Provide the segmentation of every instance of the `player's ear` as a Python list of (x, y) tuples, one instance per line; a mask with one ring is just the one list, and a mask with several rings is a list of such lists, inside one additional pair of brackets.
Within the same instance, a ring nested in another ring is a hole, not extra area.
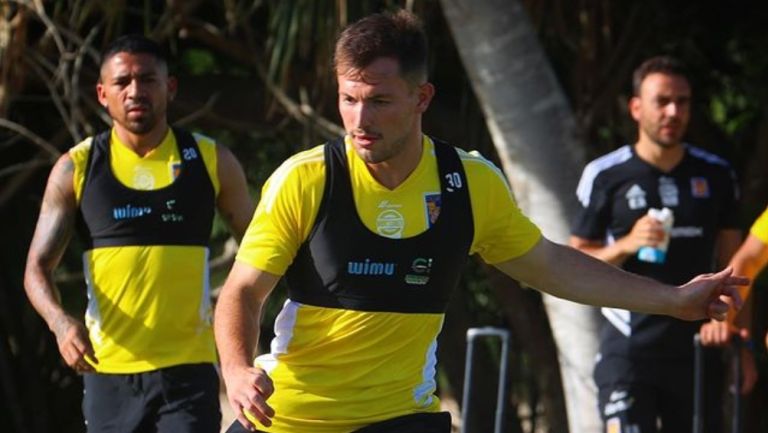
[(421, 113), (425, 112), (429, 106), (433, 97), (434, 97), (435, 91), (434, 85), (428, 82), (422, 84), (417, 87), (417, 95), (418, 99), (417, 104), (417, 110)]
[(178, 87), (178, 82), (177, 78), (173, 76), (169, 76), (167, 82), (168, 101), (173, 101), (177, 93)]
[(637, 96), (633, 96), (628, 103), (628, 108), (631, 115), (635, 121), (639, 121), (641, 112), (641, 99)]

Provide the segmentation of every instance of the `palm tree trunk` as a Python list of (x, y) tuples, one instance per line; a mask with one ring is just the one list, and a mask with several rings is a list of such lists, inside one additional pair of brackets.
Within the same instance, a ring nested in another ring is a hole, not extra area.
[[(567, 240), (570, 215), (577, 205), (574, 192), (585, 158), (583, 148), (575, 136), (574, 120), (570, 108), (539, 43), (537, 36), (521, 3), (515, 0), (488, 0), (480, 2), (468, 0), (442, 0), (441, 4), (475, 93), (485, 113), (487, 125), (506, 173), (522, 209), (541, 229), (548, 238), (563, 243)], [(597, 408), (596, 391), (591, 376), (597, 345), (597, 329), (598, 317), (595, 309), (545, 295), (545, 303), (557, 345), (571, 432), (586, 433), (599, 432), (601, 425)]]

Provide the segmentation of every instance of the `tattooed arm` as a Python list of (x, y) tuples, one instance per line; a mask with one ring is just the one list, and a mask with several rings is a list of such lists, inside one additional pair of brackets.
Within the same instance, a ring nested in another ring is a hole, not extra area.
[(93, 367), (84, 359), (86, 355), (95, 360), (92, 347), (85, 327), (82, 322), (69, 315), (61, 306), (60, 293), (53, 280), (53, 271), (58, 265), (72, 234), (77, 209), (73, 181), (74, 164), (67, 153), (59, 158), (51, 171), (45, 191), (38, 221), (28, 254), (24, 280), (24, 284), (27, 295), (33, 306), (46, 322), (48, 326), (55, 335), (60, 352), (67, 365), (79, 372), (94, 371)]

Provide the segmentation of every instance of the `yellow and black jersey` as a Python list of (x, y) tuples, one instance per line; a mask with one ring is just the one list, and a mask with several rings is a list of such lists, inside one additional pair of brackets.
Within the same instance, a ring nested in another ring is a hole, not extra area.
[[(371, 423), (411, 413), (438, 411), (439, 405), (435, 392), (436, 339), (443, 322), (443, 308), (449, 287), (441, 290), (432, 283), (455, 284), (439, 277), (459, 270), (438, 267), (443, 255), (479, 253), (487, 263), (498, 263), (524, 254), (540, 239), (540, 232), (519, 210), (502, 173), (484, 158), (451, 148), (459, 170), (440, 168), (440, 149), (426, 136), (419, 165), (403, 183), (391, 191), (378, 183), (347, 142), (339, 152), (346, 170), (344, 181), (350, 187), (348, 204), (331, 184), (338, 182), (338, 172), (327, 167), (329, 145), (320, 146), (290, 158), (268, 179), (253, 220), (241, 244), (237, 260), (270, 273), (290, 276), (294, 266), (313, 262), (319, 275), (296, 280), (311, 286), (321, 284), (335, 295), (323, 298), (305, 287), (292, 287), (288, 290), (301, 300), (289, 298), (278, 316), (270, 353), (257, 358), (255, 363), (269, 372), (276, 390), (269, 400), (276, 412), (272, 427), (259, 429), (277, 433), (347, 433)], [(321, 244), (331, 242), (323, 232), (337, 235), (346, 228), (338, 239), (339, 250), (353, 254), (342, 258), (332, 244), (315, 252), (318, 237)], [(470, 234), (466, 241), (442, 240), (431, 233), (452, 233), (458, 238)], [(450, 220), (467, 227), (449, 227), (445, 222)], [(452, 193), (463, 189), (464, 194), (453, 200)], [(429, 296), (417, 295), (422, 290), (433, 290)], [(346, 212), (333, 208), (349, 204)], [(444, 244), (453, 251), (438, 252)], [(329, 191), (336, 195), (328, 201)], [(360, 255), (368, 246), (370, 253)]]
[(750, 230), (750, 234), (756, 237), (764, 243), (768, 245), (768, 210), (767, 208), (753, 224)]
[[(211, 326), (211, 306), (209, 300), (208, 251), (207, 244), (215, 197), (219, 190), (215, 143), (207, 138), (196, 134), (187, 147), (177, 143), (178, 135), (170, 130), (160, 145), (142, 158), (122, 143), (114, 131), (84, 141), (71, 149), (69, 154), (74, 164), (74, 188), (76, 197), (89, 230), (91, 246), (83, 257), (89, 300), (85, 318), (97, 360), (96, 371), (104, 373), (136, 373), (184, 363), (215, 362), (216, 357)], [(100, 137), (104, 143), (100, 148), (96, 143)], [(208, 190), (207, 198), (200, 190)], [(175, 191), (181, 188), (194, 191)], [(190, 226), (195, 234), (188, 234)]]

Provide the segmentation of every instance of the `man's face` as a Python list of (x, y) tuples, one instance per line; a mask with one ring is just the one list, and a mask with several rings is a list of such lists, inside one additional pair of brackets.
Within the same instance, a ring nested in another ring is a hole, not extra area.
[(420, 116), (427, 108), (434, 91), (432, 85), (428, 83), (417, 85), (411, 83), (401, 76), (398, 61), (392, 58), (383, 57), (374, 61), (368, 66), (362, 69), (353, 69), (345, 71), (338, 76), (339, 109), (346, 132), (351, 138), (356, 153), (368, 164), (376, 164), (389, 161), (401, 154), (408, 144), (413, 142), (415, 137), (419, 137), (421, 132)]
[(681, 144), (684, 135), (690, 118), (690, 105), (691, 93), (688, 81), (683, 76), (658, 73), (651, 73), (641, 83), (639, 95), (632, 98), (630, 105), (631, 114), (638, 123), (641, 135), (660, 146), (666, 148), (670, 148)]
[(99, 102), (107, 109), (110, 116), (118, 126), (127, 130), (134, 134), (143, 135), (148, 133), (158, 125), (165, 122), (168, 101), (175, 95), (176, 87), (176, 80), (169, 77), (165, 65), (155, 59), (152, 55), (146, 54), (116, 53), (103, 64), (101, 70), (100, 81), (97, 85), (97, 91)]

